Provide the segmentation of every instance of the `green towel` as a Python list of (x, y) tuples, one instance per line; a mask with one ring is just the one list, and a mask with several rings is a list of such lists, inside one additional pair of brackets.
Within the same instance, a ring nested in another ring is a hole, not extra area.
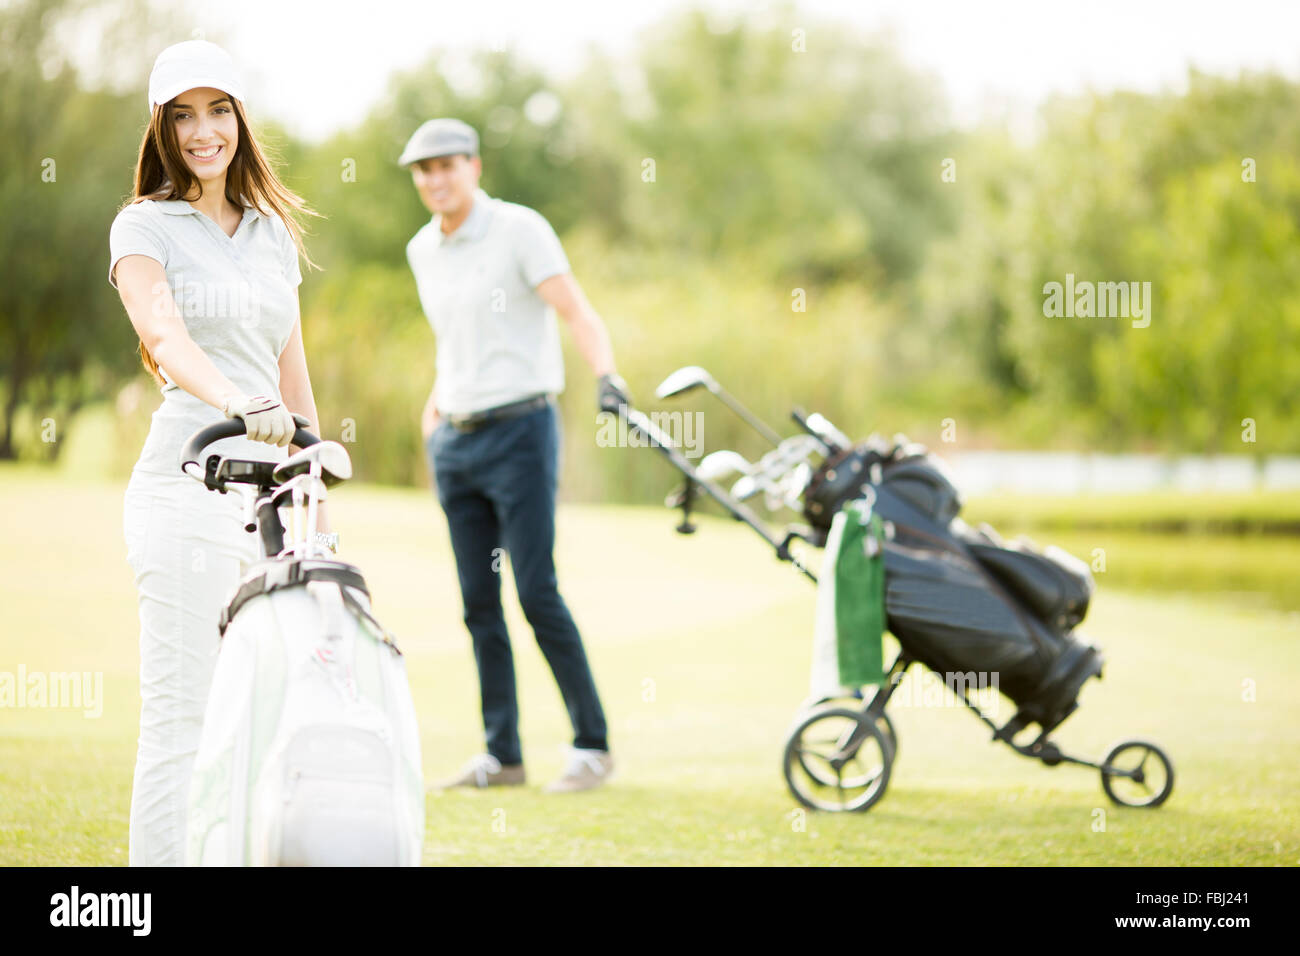
[(854, 689), (883, 682), (883, 634), (885, 627), (884, 597), (883, 522), (872, 511), (867, 499), (848, 503), (834, 518), (827, 541), (818, 587), (811, 693), (818, 698), (832, 697)]
[(854, 687), (883, 683), (883, 635), (885, 628), (884, 595), (883, 524), (879, 516), (873, 513), (866, 524), (859, 520), (855, 509), (846, 509), (846, 521), (835, 568), (836, 590), (835, 608), (839, 677), (844, 686)]

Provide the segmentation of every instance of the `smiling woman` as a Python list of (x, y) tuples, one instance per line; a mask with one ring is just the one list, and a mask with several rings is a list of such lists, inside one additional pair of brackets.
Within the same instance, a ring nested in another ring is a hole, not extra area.
[[(239, 146), (238, 124), (232, 100), (222, 92), (213, 88), (199, 88), (179, 97), (170, 104), (175, 134), (192, 172), (200, 179), (218, 172), (224, 172), (230, 156)], [(179, 101), (183, 98), (202, 101), (215, 96), (209, 101), (206, 110), (208, 123), (198, 118), (203, 109)]]
[[(225, 599), (258, 555), (254, 540), (243, 528), (238, 500), (212, 494), (178, 470), (180, 447), (196, 430), (227, 418), (243, 419), (247, 435), (213, 442), (211, 452), (246, 459), (283, 460), (295, 431), (292, 411), (306, 416), (309, 431), (320, 433), (303, 347), (297, 293), (303, 244), (294, 213), (311, 213), (304, 202), (281, 184), (247, 125), (242, 104), (242, 85), (229, 55), (211, 43), (190, 40), (162, 51), (149, 81), (150, 121), (139, 152), (132, 200), (117, 214), (110, 231), (109, 281), (116, 286), (140, 342), (141, 360), (162, 390), (162, 400), (125, 494), (123, 523), (128, 562), (135, 574), (139, 602), (142, 711), (130, 817), (130, 863), (175, 866), (184, 859), (190, 778), (218, 645), (218, 616)], [(320, 525), (330, 528), (322, 508)]]

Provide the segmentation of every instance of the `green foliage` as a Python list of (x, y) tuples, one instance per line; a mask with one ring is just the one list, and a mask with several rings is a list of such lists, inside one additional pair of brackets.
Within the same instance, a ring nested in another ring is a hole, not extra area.
[[(17, 451), (13, 424), (19, 406), (27, 401), (40, 411), (35, 420), (53, 419), (60, 428), (86, 402), (124, 378), (138, 361), (131, 351), (135, 338), (110, 287), (105, 284), (107, 228), (129, 188), (131, 166), (142, 129), (142, 110), (136, 97), (85, 89), (53, 40), (57, 31), (81, 11), (81, 5), (51, 0), (8, 5), (0, 14), (0, 143), (0, 255), (4, 257), (7, 280), (0, 284), (0, 372), (4, 404), (0, 435), (0, 458), (13, 457)], [(42, 443), (32, 434), (31, 453), (38, 458), (57, 451), (57, 443)], [(110, 30), (104, 38), (106, 56), (115, 48)]]
[[(575, 121), (545, 77), (509, 53), (483, 53), (463, 60), (445, 52), (435, 52), (422, 66), (394, 77), (383, 100), (363, 123), (314, 147), (298, 147), (298, 160), (287, 165), (287, 180), (307, 198), (327, 220), (315, 224), (311, 255), (327, 268), (349, 270), (366, 262), (405, 268), (406, 241), (430, 218), (413, 188), (410, 173), (396, 163), (406, 140), (423, 121), (436, 116), (456, 116), (480, 131), (484, 189), (491, 195), (539, 209), (562, 234), (580, 220), (591, 220), (602, 178), (599, 153), (575, 154)], [(457, 87), (446, 76), (450, 73), (462, 81)]]
[[(1038, 136), (1022, 144), (997, 124), (955, 132), (935, 80), (903, 65), (892, 43), (784, 8), (744, 18), (688, 10), (648, 28), (631, 56), (618, 61), (595, 52), (565, 81), (548, 76), (512, 52), (433, 51), (425, 62), (392, 78), (387, 94), (361, 123), (320, 143), (301, 142), (256, 114), (253, 125), (279, 158), (286, 181), (325, 217), (307, 221), (309, 252), (325, 272), (309, 272), (301, 289), (305, 344), (327, 434), (353, 423), (358, 471), (372, 481), (427, 482), (417, 416), (432, 383), (436, 343), (421, 312), (403, 249), (428, 216), (396, 158), (410, 133), (432, 115), (461, 116), (481, 131), (486, 191), (540, 210), (559, 230), (578, 278), (610, 328), (620, 369), (646, 407), (658, 380), (678, 365), (701, 364), (773, 424), (783, 424), (793, 403), (821, 411), (851, 434), (903, 431), (932, 444), (945, 418), (956, 419), (959, 445), (1265, 453), (1300, 451), (1294, 420), (1300, 380), (1300, 235), (1300, 85), (1271, 74), (1218, 78), (1191, 72), (1185, 94), (1112, 94), (1053, 99), (1042, 108)], [(8, 94), (0, 105), (0, 200), (6, 209), (0, 242), (14, 277), (0, 292), (0, 369), (7, 427), (0, 455), (48, 456), (61, 446), (38, 442), (36, 428), (53, 416), (64, 434), (69, 413), (96, 398), (119, 410), (121, 442), (136, 442), (151, 403), (121, 386), (142, 383), (132, 330), (102, 273), (108, 224), (125, 195), (144, 117), (139, 95), (153, 51), (176, 38), (155, 15), (136, 15), (130, 4), (27, 1), (0, 11), (0, 70)], [(568, 342), (565, 493), (639, 500), (662, 493), (673, 474), (646, 462), (652, 452), (599, 447), (590, 372)], [(1155, 304), (1149, 328), (1134, 328), (1128, 319), (1046, 317), (1043, 287), (1071, 275), (1088, 282), (1150, 281)], [(139, 79), (125, 98), (71, 72), (56, 55), (59, 25), (90, 16), (105, 24), (105, 44)], [(756, 455), (762, 443), (714, 402), (667, 406), (704, 412), (706, 449), (728, 445)], [(40, 182), (42, 157), (57, 159), (58, 183)], [(1253, 420), (1257, 442), (1243, 445), (1244, 420)]]
[[(643, 90), (627, 89), (615, 65), (595, 56), (575, 81), (559, 87), (506, 52), (460, 58), (438, 51), (424, 65), (393, 79), (389, 94), (361, 126), (306, 151), (290, 168), (290, 180), (326, 218), (314, 225), (311, 253), (327, 270), (302, 286), (305, 337), (322, 417), (327, 423), (352, 418), (358, 427), (358, 469), (370, 479), (399, 482), (427, 479), (414, 422), (432, 381), (435, 346), (405, 265), (404, 244), (429, 217), (395, 158), (409, 133), (431, 115), (455, 115), (477, 126), (483, 138), (483, 186), (490, 194), (538, 208), (560, 231), (577, 275), (610, 328), (620, 368), (640, 402), (653, 408), (653, 386), (676, 365), (704, 363), (769, 418), (785, 423), (795, 401), (839, 415), (849, 427), (876, 427), (883, 397), (870, 398), (872, 380), (889, 384), (894, 398), (913, 389), (892, 373), (886, 330), (903, 324), (885, 295), (907, 298), (904, 280), (919, 267), (924, 246), (940, 228), (946, 206), (937, 184), (942, 110), (925, 84), (904, 70), (888, 47), (822, 26), (809, 28), (817, 56), (794, 52), (786, 27), (710, 26), (700, 14), (666, 21), (642, 46)], [(591, 374), (571, 347), (566, 350), (569, 391), (560, 399), (567, 437), (564, 494), (641, 500), (661, 496), (674, 479), (646, 451), (600, 447)], [(706, 441), (748, 447), (755, 437), (719, 406), (703, 406)], [(931, 393), (918, 404), (883, 403), (907, 419), (890, 427), (937, 425)], [(643, 181), (644, 159), (655, 160), (654, 182)], [(808, 301), (807, 311), (794, 311), (795, 290)], [(536, 98), (559, 105), (548, 118)]]
[[(640, 96), (619, 104), (620, 150), (633, 232), (646, 241), (708, 257), (727, 257), (743, 251), (767, 277), (817, 285), (838, 281), (883, 283), (906, 280), (918, 267), (926, 244), (944, 223), (944, 205), (938, 175), (946, 117), (932, 85), (903, 66), (892, 48), (829, 23), (809, 23), (802, 52), (787, 27), (735, 21), (722, 28), (701, 11), (668, 21), (645, 39), (640, 62), (645, 87)], [(649, 160), (654, 162), (652, 182), (647, 182)]]
[(324, 435), (349, 442), (358, 477), (400, 484), (418, 484), (426, 473), (420, 439), (419, 417), (433, 377), (433, 335), (421, 313), (409, 270), (365, 263), (345, 272), (329, 272), (317, 279), (312, 308), (303, 315), (304, 344), (310, 358), (310, 373)]
[[(973, 350), (973, 377), (994, 383), (1017, 419), (1048, 442), (1109, 448), (1136, 447), (1188, 453), (1296, 451), (1300, 440), (1292, 424), (1297, 393), (1297, 221), (1300, 180), (1293, 152), (1300, 138), (1300, 87), (1272, 76), (1213, 79), (1192, 72), (1186, 96), (1141, 96), (1126, 93), (1054, 101), (1043, 110), (1044, 132), (1035, 144), (1018, 150), (995, 137), (976, 146), (983, 164), (957, 234), (938, 248), (922, 284), (929, 327)], [(1067, 274), (1091, 282), (1149, 281), (1153, 298), (1150, 326), (1136, 329), (1128, 319), (1046, 317), (1043, 284), (1064, 281)], [(1256, 444), (1242, 445), (1244, 419), (1256, 422)]]

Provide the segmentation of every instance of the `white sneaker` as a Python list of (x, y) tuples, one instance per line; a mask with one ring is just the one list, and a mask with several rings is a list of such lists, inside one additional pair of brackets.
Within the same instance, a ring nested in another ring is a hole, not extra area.
[(472, 787), (483, 788), (495, 786), (516, 786), (525, 784), (524, 765), (504, 766), (488, 753), (477, 755), (469, 760), (458, 775), (436, 785), (432, 789), (440, 790), (458, 787)]
[(611, 753), (606, 751), (571, 748), (568, 762), (562, 775), (544, 788), (546, 793), (561, 793), (576, 792), (595, 788), (608, 781), (612, 775), (614, 764)]

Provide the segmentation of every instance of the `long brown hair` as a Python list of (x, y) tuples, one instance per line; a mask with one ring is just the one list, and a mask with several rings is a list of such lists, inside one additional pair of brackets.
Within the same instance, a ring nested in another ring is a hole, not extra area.
[[(318, 215), (302, 198), (282, 184), (262, 148), (251, 133), (239, 100), (229, 96), (237, 122), (238, 140), (236, 151), (226, 171), (225, 197), (231, 204), (242, 207), (245, 199), (262, 213), (278, 215), (287, 227), (298, 251), (309, 267), (319, 268), (307, 254), (297, 216)], [(173, 102), (155, 105), (141, 144), (135, 172), (133, 195), (127, 205), (146, 200), (186, 200), (196, 189), (201, 196), (202, 186), (183, 159), (172, 118), (175, 108)], [(157, 364), (141, 339), (138, 349), (144, 367), (161, 387), (165, 383)]]

